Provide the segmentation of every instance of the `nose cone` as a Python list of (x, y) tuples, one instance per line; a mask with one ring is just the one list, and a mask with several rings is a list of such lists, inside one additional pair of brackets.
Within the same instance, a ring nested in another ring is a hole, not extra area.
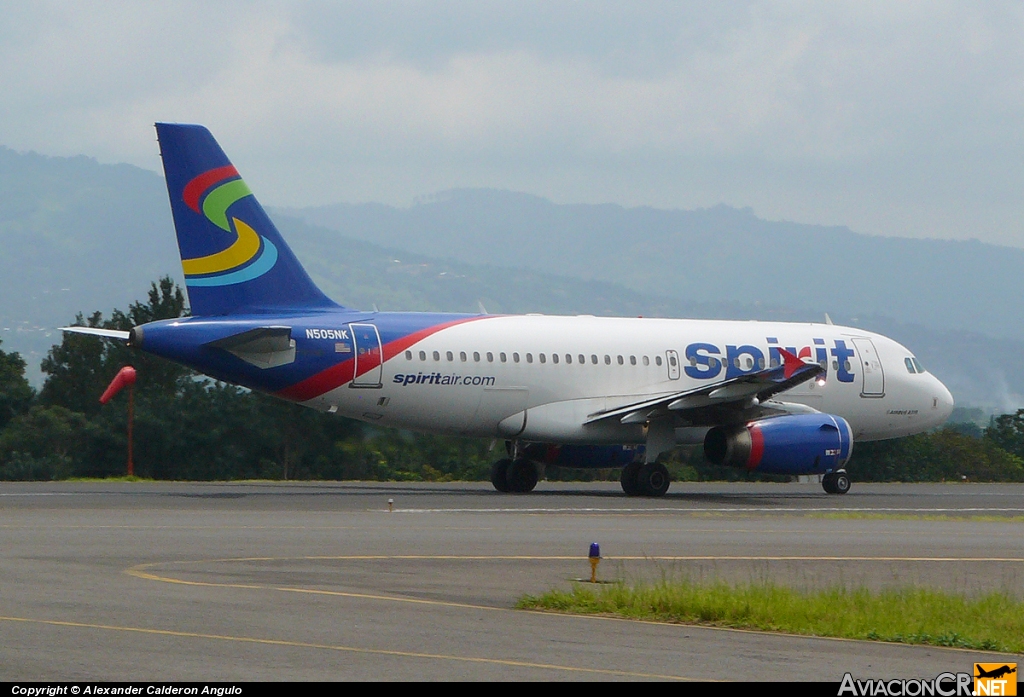
[(932, 387), (932, 411), (934, 419), (934, 425), (938, 426), (944, 423), (948, 419), (952, 412), (954, 407), (954, 400), (952, 395), (942, 382), (931, 375), (933, 384)]

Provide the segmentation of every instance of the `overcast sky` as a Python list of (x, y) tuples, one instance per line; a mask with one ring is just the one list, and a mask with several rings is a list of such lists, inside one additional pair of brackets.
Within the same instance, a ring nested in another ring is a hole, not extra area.
[(453, 187), (493, 187), (534, 193), (559, 202), (606, 202), (674, 208), (749, 206), (764, 218), (844, 225), (868, 234), (970, 238), (1024, 247), (1024, 6), (1019, 2), (640, 2), (366, 2), (28, 3), (0, 1), (0, 145), (52, 155), (86, 154), (104, 162), (124, 162), (159, 169), (152, 122), (162, 120), (207, 124), (264, 203), (283, 206), (372, 201), (409, 205), (415, 198)]

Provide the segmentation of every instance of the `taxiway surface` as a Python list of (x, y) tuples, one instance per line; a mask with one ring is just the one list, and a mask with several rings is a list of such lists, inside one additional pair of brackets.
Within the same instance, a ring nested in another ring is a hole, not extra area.
[(973, 661), (1007, 658), (973, 652), (525, 612), (512, 609), (517, 598), (588, 577), (587, 546), (598, 541), (605, 556), (599, 575), (606, 580), (671, 575), (693, 578), (771, 579), (807, 588), (832, 583), (879, 586), (921, 583), (968, 592), (995, 588), (1024, 595), (1024, 485), (859, 485), (846, 497), (825, 496), (816, 485), (742, 484), (674, 484), (667, 497), (655, 500), (625, 498), (616, 484), (544, 484), (528, 496), (500, 495), (484, 484), (256, 483), (198, 484), (69, 483), (0, 485), (0, 666), (6, 680), (247, 680), (559, 679), (838, 680), (848, 671), (859, 677), (932, 677), (944, 671), (970, 671)]

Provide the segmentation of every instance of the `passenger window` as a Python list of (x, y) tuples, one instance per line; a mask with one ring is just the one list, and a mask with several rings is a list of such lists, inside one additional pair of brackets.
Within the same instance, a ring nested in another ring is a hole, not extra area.
[(834, 371), (838, 371), (839, 366), (838, 364), (838, 360), (833, 360), (832, 366)]
[(650, 362), (649, 361), (649, 357), (645, 355), (643, 357), (643, 365), (645, 366), (649, 366)]
[(604, 357), (604, 363), (607, 365), (611, 365), (611, 358), (607, 353)]
[(764, 369), (765, 367), (765, 361), (764, 357), (762, 357), (758, 359), (758, 365), (759, 369)]
[(624, 364), (624, 360), (622, 355), (618, 355), (617, 358), (617, 362), (619, 365), (623, 365)]
[(419, 358), (422, 362), (426, 360), (426, 352), (424, 351), (420, 351), (419, 354)]
[(440, 359), (440, 355), (438, 351), (433, 351), (433, 358), (435, 361), (439, 361)]
[(408, 360), (412, 360), (413, 356), (411, 351), (406, 351), (405, 354), (406, 359)]
[(540, 353), (539, 356), (539, 360), (541, 364), (546, 363), (546, 358), (544, 353)]
[(513, 356), (513, 360), (516, 364), (520, 362), (520, 357), (518, 353), (514, 351)]
[(453, 353), (451, 351), (447, 351), (446, 353), (446, 357), (449, 362), (452, 362), (454, 359)]
[(479, 362), (480, 360), (480, 356), (479, 352), (475, 352), (474, 351), (473, 356), (475, 362)]
[(565, 361), (568, 365), (572, 363), (572, 358), (571, 354), (566, 354), (565, 357)]
[(591, 361), (594, 365), (598, 364), (598, 359), (597, 355), (593, 354), (591, 356)]
[(844, 363), (844, 367), (847, 372), (849, 372), (852, 370), (852, 366), (849, 360), (845, 360)]
[(655, 359), (656, 366), (661, 366), (662, 364), (662, 360), (661, 356), (656, 356)]
[[(677, 363), (677, 361), (675, 355), (673, 355), (669, 357), (669, 362), (671, 367), (676, 367)], [(712, 359), (712, 367), (715, 367), (715, 359)]]
[(556, 364), (559, 363), (559, 355), (557, 354), (553, 354), (552, 357), (552, 362)]
[(460, 359), (463, 363), (467, 361), (467, 356), (466, 352), (462, 351), (464, 352), (460, 352)]
[(486, 356), (488, 362), (493, 362), (494, 360), (494, 356), (492, 352), (488, 352), (487, 351)]
[(526, 353), (526, 362), (529, 363), (533, 363), (533, 358), (532, 353), (527, 352), (529, 353)]
[(578, 355), (578, 361), (580, 365), (585, 364), (586, 360), (585, 361), (585, 357), (582, 353)]
[(907, 357), (909, 358), (905, 358), (905, 365), (909, 373), (913, 374), (917, 372), (913, 364), (912, 358)]
[(499, 356), (500, 362), (504, 363), (507, 362), (507, 358), (505, 353), (500, 351)]

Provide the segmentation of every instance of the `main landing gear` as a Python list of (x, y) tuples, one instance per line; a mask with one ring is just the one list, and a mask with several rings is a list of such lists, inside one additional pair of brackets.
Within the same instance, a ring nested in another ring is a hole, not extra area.
[(659, 463), (648, 463), (634, 462), (625, 466), (622, 471), (620, 481), (624, 492), (629, 496), (637, 496), (658, 497), (662, 496), (667, 492), (670, 482), (670, 477), (666, 467)]
[(825, 492), (831, 494), (845, 494), (851, 489), (851, 482), (846, 471), (841, 469), (824, 475), (822, 478), (822, 486)]
[(525, 458), (512, 459), (504, 458), (492, 464), (491, 481), (496, 490), (503, 493), (528, 493), (534, 489), (538, 481), (538, 472), (536, 466), (530, 461)]

